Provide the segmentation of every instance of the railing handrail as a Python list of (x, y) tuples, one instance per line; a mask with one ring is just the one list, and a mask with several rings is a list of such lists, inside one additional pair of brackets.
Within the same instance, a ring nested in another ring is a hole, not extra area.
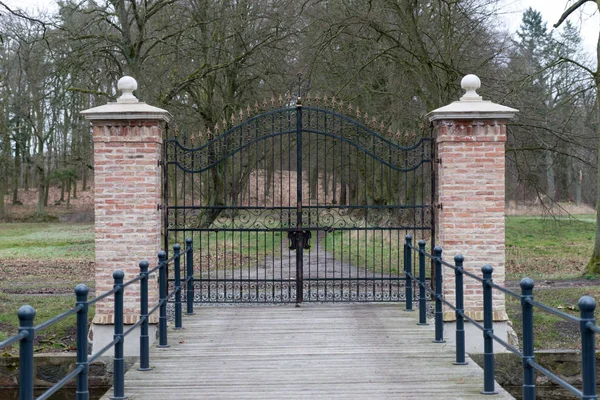
[[(175, 313), (176, 329), (180, 329), (182, 325), (181, 295), (182, 284), (186, 286), (187, 298), (187, 315), (193, 314), (193, 302), (194, 288), (192, 239), (187, 238), (183, 253), (179, 244), (173, 246), (174, 256), (167, 260), (165, 251), (158, 252), (158, 265), (148, 272), (148, 261), (140, 261), (140, 273), (126, 282), (123, 282), (124, 273), (119, 269), (113, 272), (114, 288), (92, 299), (87, 298), (89, 288), (84, 284), (78, 284), (75, 289), (77, 300), (74, 307), (34, 327), (35, 310), (29, 305), (22, 306), (18, 312), (20, 323), (18, 333), (0, 342), (0, 350), (20, 342), (19, 370), (19, 400), (33, 400), (33, 341), (35, 333), (77, 313), (77, 363), (75, 369), (45, 391), (38, 399), (47, 399), (71, 380), (77, 377), (77, 400), (85, 400), (89, 399), (88, 382), (88, 373), (89, 365), (103, 355), (110, 349), (114, 348), (114, 399), (124, 399), (124, 368), (123, 349), (124, 339), (137, 328), (141, 328), (140, 337), (140, 370), (145, 371), (150, 370), (149, 361), (149, 346), (148, 325), (150, 315), (160, 309), (159, 325), (160, 347), (168, 347), (167, 340), (166, 305), (169, 298), (175, 296), (176, 302)], [(114, 294), (115, 319), (114, 326), (115, 331), (114, 340), (88, 358), (87, 343), (88, 307)], [(140, 319), (123, 332), (123, 295), (126, 288), (140, 281)], [(155, 307), (148, 311), (148, 276), (158, 270), (160, 271), (159, 284), (161, 294)], [(166, 269), (171, 262), (175, 265), (174, 271), (176, 283), (174, 290), (167, 294), (166, 289), (167, 284)], [(180, 262), (183, 257), (186, 263), (186, 277), (182, 282), (180, 278)]]
[[(523, 360), (523, 400), (535, 400), (535, 382), (534, 369), (581, 399), (597, 399), (595, 345), (595, 333), (600, 333), (600, 327), (595, 323), (594, 312), (596, 305), (595, 300), (589, 296), (582, 296), (579, 301), (580, 317), (573, 316), (548, 305), (533, 300), (533, 279), (523, 278), (520, 283), (522, 291), (521, 295), (492, 281), (493, 268), (489, 265), (482, 266), (482, 277), (476, 275), (463, 269), (464, 257), (460, 254), (455, 257), (455, 266), (441, 259), (442, 249), (436, 246), (433, 254), (427, 253), (425, 249), (426, 243), (421, 239), (418, 248), (412, 245), (412, 235), (407, 235), (405, 239), (405, 254), (404, 269), (407, 281), (410, 286), (415, 282), (425, 291), (431, 294), (436, 303), (435, 328), (436, 333), (434, 342), (443, 342), (443, 321), (441, 317), (441, 305), (445, 304), (455, 311), (457, 323), (456, 334), (456, 364), (464, 364), (465, 354), (464, 319), (483, 332), (484, 342), (484, 394), (496, 393), (494, 387), (494, 355), (492, 342), (496, 342)], [(582, 362), (583, 390), (578, 389), (550, 371), (541, 366), (534, 361), (533, 335), (533, 312), (534, 306), (573, 323), (579, 323), (582, 341)], [(521, 300), (523, 313), (523, 348), (522, 352), (493, 333), (492, 288)], [(483, 325), (466, 314), (463, 308), (463, 293), (462, 274), (481, 282), (483, 288), (484, 318)], [(455, 279), (456, 306), (444, 298), (441, 288), (441, 266), (445, 266), (455, 271)], [(432, 260), (436, 267), (436, 283), (435, 292), (424, 285), (425, 258)], [(412, 263), (411, 250), (419, 254), (419, 276), (417, 279), (412, 273)], [(407, 289), (406, 304), (407, 310), (412, 310), (412, 296), (408, 296), (412, 289)], [(419, 297), (419, 308), (423, 310), (426, 306), (425, 295)], [(425, 312), (420, 312), (419, 325), (427, 324)]]

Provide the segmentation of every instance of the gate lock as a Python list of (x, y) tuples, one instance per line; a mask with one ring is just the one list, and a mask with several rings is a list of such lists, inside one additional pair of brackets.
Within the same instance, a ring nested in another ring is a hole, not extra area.
[(306, 230), (304, 231), (288, 231), (288, 238), (290, 241), (289, 250), (295, 250), (299, 247), (302, 247), (304, 249), (309, 249), (311, 248), (310, 244), (310, 240), (312, 235), (311, 231)]

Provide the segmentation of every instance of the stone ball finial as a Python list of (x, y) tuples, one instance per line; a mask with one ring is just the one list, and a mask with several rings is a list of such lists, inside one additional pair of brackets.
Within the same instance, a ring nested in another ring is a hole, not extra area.
[(461, 97), (461, 101), (481, 101), (482, 97), (477, 94), (477, 89), (481, 88), (481, 83), (480, 78), (473, 74), (465, 75), (461, 81), (461, 86), (464, 91), (465, 89), (465, 94)]
[(117, 99), (117, 103), (136, 103), (140, 101), (133, 95), (133, 91), (137, 90), (138, 85), (136, 80), (130, 76), (125, 76), (118, 80), (117, 87), (123, 94)]

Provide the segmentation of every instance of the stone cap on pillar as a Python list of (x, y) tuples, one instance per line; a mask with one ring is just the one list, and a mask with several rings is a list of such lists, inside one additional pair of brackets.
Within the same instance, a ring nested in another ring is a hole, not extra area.
[(116, 102), (112, 102), (105, 105), (82, 111), (81, 113), (86, 119), (91, 120), (159, 120), (169, 122), (171, 118), (171, 114), (167, 111), (141, 102), (133, 95), (133, 91), (137, 90), (137, 81), (133, 78), (129, 76), (124, 76), (118, 82), (117, 87), (123, 93)]
[(442, 120), (471, 119), (511, 119), (519, 110), (508, 107), (484, 100), (476, 92), (481, 86), (481, 81), (476, 75), (470, 74), (462, 78), (461, 85), (466, 93), (457, 101), (443, 107), (437, 109), (427, 114), (429, 121)]

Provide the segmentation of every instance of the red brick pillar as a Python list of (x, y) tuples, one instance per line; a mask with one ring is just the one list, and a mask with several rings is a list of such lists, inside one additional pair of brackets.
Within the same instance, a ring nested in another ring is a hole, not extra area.
[[(505, 159), (506, 121), (514, 116), (517, 110), (483, 100), (476, 92), (482, 83), (475, 75), (466, 75), (461, 83), (466, 93), (460, 100), (430, 113), (429, 118), (433, 125), (437, 147), (436, 156), (439, 160), (437, 177), (438, 187), (437, 234), (436, 243), (443, 248), (443, 258), (452, 264), (454, 255), (461, 253), (465, 258), (464, 267), (470, 272), (481, 276), (481, 267), (485, 264), (491, 264), (494, 269), (493, 280), (500, 285), (504, 285), (505, 271)], [(483, 321), (482, 284), (466, 276), (464, 276), (465, 313), (476, 321)], [(507, 316), (505, 311), (504, 294), (494, 289), (494, 307), (495, 333), (505, 337)], [(451, 302), (455, 302), (454, 275), (450, 270), (445, 270), (443, 280), (445, 297)], [(455, 312), (448, 308), (444, 310), (444, 321), (455, 322)], [(446, 335), (451, 340), (454, 336), (451, 323)], [(476, 329), (473, 334), (480, 336)], [(473, 330), (474, 326), (466, 329)]]
[[(171, 115), (166, 111), (140, 102), (131, 93), (138, 88), (136, 81), (130, 77), (124, 77), (118, 81), (118, 88), (124, 93), (116, 102), (83, 111), (85, 118), (92, 121), (94, 149), (94, 176), (96, 280), (96, 295), (113, 289), (113, 271), (119, 269), (124, 271), (126, 281), (139, 274), (139, 261), (148, 260), (152, 268), (156, 263), (156, 255), (161, 245), (161, 220), (158, 206), (161, 202), (162, 179), (159, 164), (162, 154), (163, 131)], [(113, 302), (110, 298), (97, 304), (92, 326), (94, 339), (93, 351), (100, 349), (112, 340)], [(133, 284), (126, 289), (124, 299), (124, 324), (134, 324), (139, 319), (139, 284)], [(149, 281), (150, 309), (158, 302), (158, 292), (156, 274)], [(136, 355), (139, 340), (127, 340), (126, 353)], [(152, 315), (150, 323), (157, 323), (157, 316)]]

